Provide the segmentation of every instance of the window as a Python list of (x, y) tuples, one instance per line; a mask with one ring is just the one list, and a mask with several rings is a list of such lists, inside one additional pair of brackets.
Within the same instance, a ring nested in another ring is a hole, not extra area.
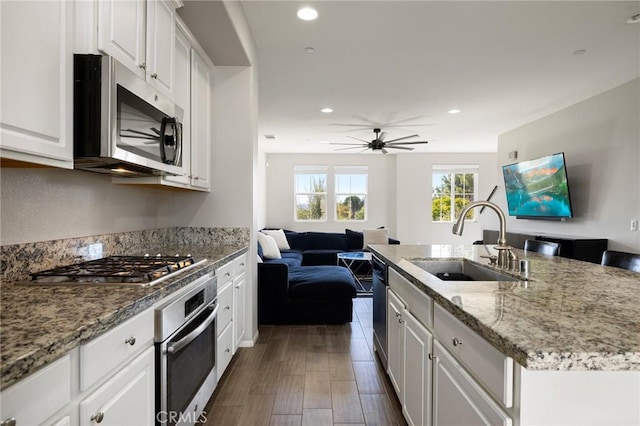
[(365, 166), (341, 167), (335, 166), (335, 193), (336, 221), (362, 221), (366, 220), (366, 204), (367, 188), (368, 168)]
[(326, 221), (327, 217), (326, 209), (327, 201), (327, 167), (301, 166), (294, 166), (295, 204), (295, 221)]
[[(478, 172), (478, 166), (434, 166), (432, 176), (432, 222), (453, 222), (457, 219), (462, 209), (469, 203), (476, 199), (476, 192)], [(475, 210), (470, 210), (465, 218), (468, 220), (475, 220)]]

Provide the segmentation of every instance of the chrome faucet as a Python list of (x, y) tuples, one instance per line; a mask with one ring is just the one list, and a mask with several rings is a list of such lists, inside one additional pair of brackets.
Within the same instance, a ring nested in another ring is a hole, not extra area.
[(499, 268), (519, 271), (519, 261), (518, 256), (507, 243), (506, 238), (506, 218), (500, 207), (493, 203), (488, 201), (476, 201), (466, 205), (458, 217), (457, 222), (453, 225), (452, 232), (457, 235), (462, 235), (464, 226), (465, 217), (469, 211), (473, 208), (481, 206), (488, 207), (497, 213), (500, 223), (500, 229), (497, 244), (499, 244), (493, 248), (498, 251), (497, 262), (497, 267)]

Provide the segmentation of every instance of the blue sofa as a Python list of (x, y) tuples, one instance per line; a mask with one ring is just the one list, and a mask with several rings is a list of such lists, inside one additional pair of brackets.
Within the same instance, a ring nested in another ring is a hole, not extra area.
[[(258, 243), (258, 254), (262, 260), (258, 265), (258, 324), (295, 324), (338, 323), (351, 322), (352, 316), (353, 299), (357, 294), (354, 280), (347, 268), (337, 265), (337, 253), (351, 251), (362, 251), (363, 243), (362, 233), (348, 230), (343, 234), (339, 233), (305, 232), (284, 231), (291, 250), (281, 250), (281, 259), (265, 259)], [(390, 239), (390, 244), (400, 244), (397, 240)]]

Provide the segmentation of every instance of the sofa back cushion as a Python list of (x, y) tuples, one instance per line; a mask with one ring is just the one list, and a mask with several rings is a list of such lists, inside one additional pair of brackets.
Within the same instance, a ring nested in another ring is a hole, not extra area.
[(296, 250), (303, 251), (307, 249), (307, 232), (300, 233), (292, 231), (284, 231), (284, 232), (290, 247), (290, 249)]
[(320, 249), (347, 250), (347, 246), (346, 235), (343, 233), (310, 232), (309, 232), (307, 234), (307, 245), (306, 249), (316, 250)]
[(349, 229), (345, 229), (345, 232), (347, 244), (347, 250), (362, 250), (364, 241), (363, 232), (354, 231)]

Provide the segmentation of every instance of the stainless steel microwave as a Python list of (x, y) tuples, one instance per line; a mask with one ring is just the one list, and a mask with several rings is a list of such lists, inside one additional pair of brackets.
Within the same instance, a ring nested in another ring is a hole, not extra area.
[(182, 175), (182, 126), (183, 110), (172, 101), (110, 56), (75, 54), (74, 59), (74, 168), (122, 177), (137, 177), (143, 175)]

